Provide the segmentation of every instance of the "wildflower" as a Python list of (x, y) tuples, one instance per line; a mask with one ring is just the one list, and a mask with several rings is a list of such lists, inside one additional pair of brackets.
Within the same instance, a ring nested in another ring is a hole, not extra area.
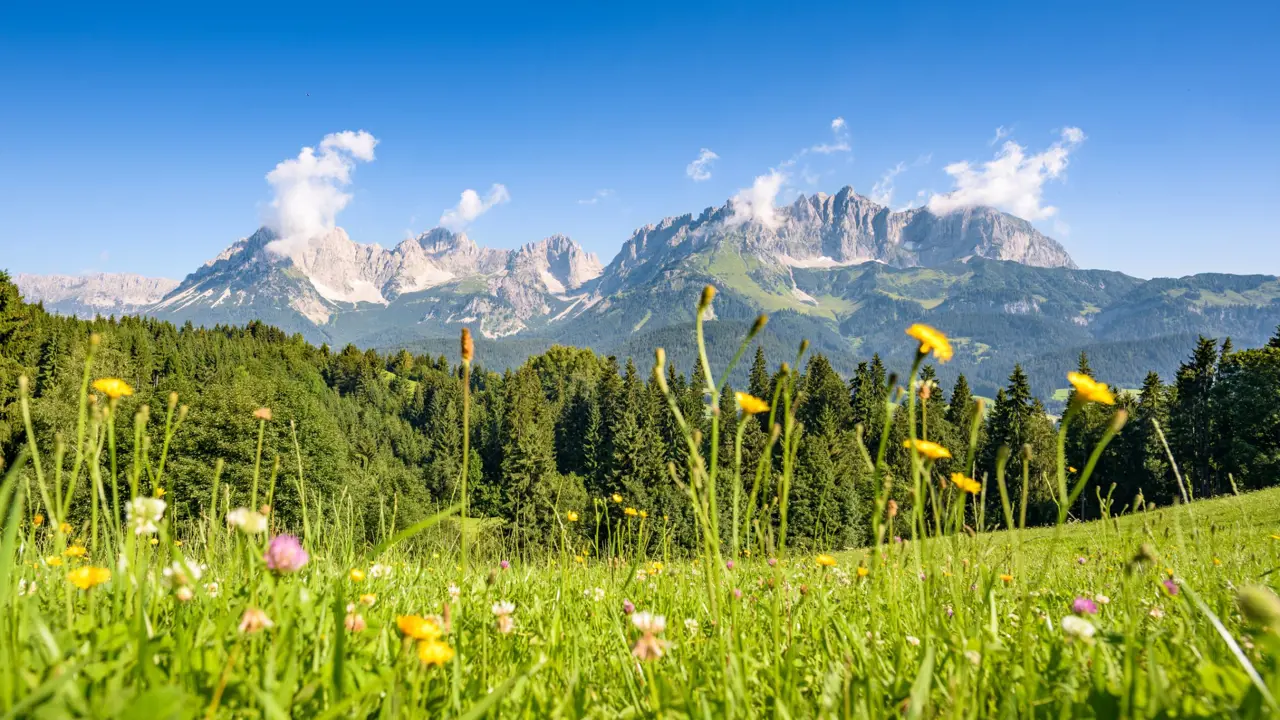
[(153, 537), (149, 540), (149, 544), (152, 546), (157, 546), (159, 543), (159, 539), (154, 537)]
[(219, 584), (216, 582), (210, 582), (205, 585), (205, 591), (210, 597), (214, 597), (218, 596), (219, 592)]
[(1153, 606), (1148, 613), (1151, 618), (1158, 620), (1163, 618), (1164, 614), (1163, 610), (1158, 606)]
[(397, 616), (397, 627), (404, 636), (415, 640), (430, 641), (438, 640), (442, 633), (440, 624), (424, 617), (413, 615)]
[(1072, 605), (1072, 611), (1078, 615), (1095, 614), (1098, 612), (1098, 608), (1094, 601), (1084, 597), (1076, 597)]
[(584, 589), (583, 593), (585, 597), (596, 602), (602, 601), (605, 597), (605, 592), (603, 588), (598, 587), (593, 589)]
[(908, 644), (918, 647), (921, 641), (915, 636), (908, 635), (904, 637)]
[(56, 556), (51, 556), (44, 559), (47, 566), (54, 567), (59, 567), (63, 565), (63, 558)]
[(138, 497), (130, 502), (127, 508), (128, 523), (136, 535), (148, 535), (155, 534), (159, 529), (158, 525), (162, 520), (166, 505), (165, 501), (158, 498)]
[(181, 602), (189, 602), (194, 596), (193, 590), (186, 586), (180, 586), (175, 592), (175, 598)]
[(964, 655), (973, 665), (978, 666), (981, 664), (981, 654), (977, 651), (973, 650), (965, 651)]
[(1067, 471), (1073, 474), (1077, 473), (1079, 471), (1073, 466), (1067, 466)]
[(767, 561), (767, 565), (770, 567), (775, 567), (777, 563), (777, 559), (772, 557), (770, 557)]
[(869, 574), (869, 569), (864, 566), (859, 566), (856, 570), (857, 576), (861, 578), (867, 577)]
[(64, 550), (62, 554), (65, 557), (72, 557), (79, 558), (83, 557), (87, 554), (87, 550), (85, 547), (78, 545), (71, 545)]
[(124, 381), (118, 378), (102, 378), (92, 382), (92, 388), (112, 400), (118, 400), (119, 398), (129, 396), (133, 394), (133, 388)]
[(623, 499), (621, 495), (615, 492), (611, 497), (612, 501), (616, 504), (620, 504)]
[(366, 623), (362, 615), (356, 611), (356, 606), (353, 604), (348, 604), (346, 609), (347, 613), (344, 619), (344, 626), (348, 632), (358, 633), (366, 629)]
[(509, 569), (510, 565), (509, 561), (504, 559), (500, 561), (499, 566), (503, 571)]
[(1087, 561), (1086, 557), (1081, 556), (1077, 558), (1077, 563), (1080, 565), (1085, 565)]
[(89, 566), (84, 566), (71, 571), (67, 575), (68, 582), (82, 590), (86, 590), (109, 581), (111, 577), (111, 571), (105, 568)]
[(833, 555), (825, 554), (820, 554), (816, 557), (816, 561), (819, 566), (828, 567), (832, 567), (836, 566), (837, 562)]
[(665, 650), (666, 643), (658, 637), (665, 629), (665, 617), (644, 611), (632, 615), (632, 623), (642, 634), (632, 648), (633, 655), (640, 660), (645, 661), (662, 657)]
[(726, 562), (726, 569), (731, 570), (734, 568), (734, 562), (733, 560), (729, 560), (727, 561)]
[(623, 513), (628, 516), (637, 516), (638, 514), (637, 510), (631, 507), (626, 507)]
[(1097, 382), (1087, 375), (1076, 372), (1069, 372), (1066, 377), (1075, 388), (1077, 401), (1083, 403), (1094, 402), (1112, 406), (1115, 402), (1115, 396), (1105, 383)]
[(1166, 579), (1161, 582), (1169, 596), (1176, 596), (1179, 592), (1179, 588), (1176, 582), (1171, 579)]
[(59, 533), (65, 535), (70, 535), (73, 529), (71, 525), (65, 521), (60, 523), (58, 529)]
[(963, 491), (969, 494), (977, 494), (981, 489), (981, 485), (978, 481), (966, 476), (962, 473), (951, 473), (951, 482)]
[(500, 601), (492, 604), (491, 611), (495, 616), (500, 617), (513, 614), (515, 607), (514, 603), (508, 601)]
[(377, 598), (376, 594), (368, 593), (359, 596), (359, 602), (366, 607), (372, 607), (376, 602)]
[(1097, 594), (1094, 599), (1098, 604), (1103, 605), (1109, 604), (1110, 598), (1103, 594)]
[(999, 577), (1003, 582), (1007, 584), (1013, 581), (1013, 576), (1009, 574), (1001, 574)]
[(889, 499), (887, 502), (887, 511), (888, 517), (892, 518), (897, 516), (898, 512), (898, 505), (897, 501), (893, 499)]
[(43, 525), (45, 519), (43, 514), (37, 513), (33, 518), (33, 524), (35, 527), (39, 527)]
[(266, 614), (263, 610), (256, 608), (247, 608), (239, 625), (239, 631), (248, 634), (252, 634), (274, 626), (273, 622)]
[(928, 325), (918, 323), (911, 325), (905, 333), (919, 342), (918, 353), (923, 356), (931, 352), (940, 363), (944, 363), (953, 358), (953, 349), (946, 335)]
[(357, 568), (354, 568), (349, 571), (349, 579), (353, 582), (357, 583), (362, 582), (365, 578), (365, 573), (361, 570)]
[(474, 357), (474, 342), (469, 328), (464, 327), (461, 331), (460, 336), (460, 357), (463, 363), (470, 364)]
[(257, 419), (264, 421), (268, 421), (272, 420), (272, 412), (270, 408), (262, 407), (254, 411), (253, 416)]
[(1087, 641), (1091, 640), (1096, 632), (1096, 628), (1092, 623), (1085, 619), (1074, 615), (1070, 615), (1063, 618), (1061, 622), (1061, 627), (1064, 634), (1072, 638), (1076, 638)]
[(284, 534), (272, 538), (264, 555), (264, 559), (268, 568), (279, 573), (291, 573), (299, 570), (309, 561), (309, 554), (302, 546), (298, 538), (292, 535)]
[(1253, 585), (1242, 588), (1237, 595), (1237, 603), (1243, 616), (1252, 622), (1262, 625), (1275, 626), (1280, 619), (1280, 600), (1271, 589), (1261, 586)]
[[(651, 561), (647, 570), (648, 575), (657, 575), (661, 574), (665, 566), (661, 561)], [(638, 575), (644, 575), (643, 571)]]
[(37, 584), (34, 579), (29, 582), (25, 579), (21, 579), (19, 583), (19, 596), (28, 596), (36, 594), (37, 590)]
[(1221, 565), (1221, 561), (1219, 558), (1215, 557), (1211, 560), (1215, 566), (1219, 566)]
[(417, 652), (419, 660), (425, 665), (430, 665), (441, 666), (455, 657), (455, 651), (446, 643), (436, 640), (419, 643)]
[(385, 577), (389, 577), (392, 573), (392, 567), (378, 563), (376, 563), (369, 568), (368, 576), (372, 579), (380, 579)]
[(919, 454), (930, 460), (948, 459), (952, 457), (950, 451), (938, 444), (931, 441), (916, 439), (909, 439), (903, 442), (903, 447), (909, 449), (913, 448)]
[(573, 522), (578, 522), (579, 516), (577, 512), (570, 510), (567, 514), (567, 520), (572, 523)]
[(584, 558), (582, 554), (576, 555), (574, 559), (576, 563), (581, 564), (585, 563), (585, 558)]
[(452, 601), (457, 602), (460, 596), (460, 590), (456, 584), (450, 584), (447, 588), (447, 592), (449, 596)]
[(733, 591), (733, 595), (734, 599), (741, 599), (742, 595), (742, 590), (736, 587)]
[(242, 507), (231, 511), (227, 515), (226, 520), (229, 527), (237, 528), (246, 533), (252, 535), (261, 534), (267, 530), (267, 518), (256, 511)]
[(183, 587), (192, 584), (200, 579), (203, 573), (203, 569), (200, 565), (192, 563), (182, 558), (163, 569), (163, 580), (166, 585)]
[(623, 605), (623, 610), (624, 614), (630, 616), (635, 612), (635, 607), (633, 603), (629, 600), (624, 600)]
[(769, 410), (769, 405), (766, 401), (746, 393), (736, 391), (735, 396), (739, 408), (745, 415), (754, 415), (763, 413)]
[(648, 517), (647, 512), (648, 511), (642, 510), (639, 511), (639, 516), (641, 519), (645, 519)]

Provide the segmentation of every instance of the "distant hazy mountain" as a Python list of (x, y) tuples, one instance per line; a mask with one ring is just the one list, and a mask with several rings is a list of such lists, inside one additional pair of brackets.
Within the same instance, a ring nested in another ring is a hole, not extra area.
[(437, 228), (389, 249), (353, 242), (341, 228), (306, 243), (283, 243), (266, 227), (241, 240), (177, 284), (167, 281), (18, 277), (24, 293), (60, 313), (107, 307), (193, 324), (242, 324), (257, 318), (321, 343), (452, 351), (460, 327), (469, 326), (484, 338), (489, 366), (520, 363), (527, 354), (558, 341), (641, 358), (662, 345), (680, 366), (693, 365), (688, 328), (701, 285), (712, 283), (720, 289), (707, 335), (714, 354), (728, 355), (740, 333), (761, 310), (772, 315), (763, 342), (779, 362), (804, 338), (846, 372), (875, 352), (909, 355), (906, 323), (929, 322), (956, 337), (957, 360), (940, 370), (944, 380), (963, 370), (979, 392), (993, 393), (1017, 361), (1026, 364), (1042, 393), (1051, 393), (1081, 350), (1089, 351), (1097, 373), (1118, 384), (1137, 385), (1148, 368), (1170, 373), (1197, 334), (1234, 337), (1238, 347), (1264, 342), (1280, 321), (1280, 280), (1271, 276), (1206, 275), (1146, 281), (1115, 272), (1078, 269), (1062, 246), (1019, 218), (988, 208), (973, 208), (940, 216), (923, 209), (893, 212), (845, 188), (836, 194), (803, 197), (761, 219), (732, 203), (638, 228), (607, 267), (566, 236), (552, 236), (509, 251), (480, 248), (465, 235)]
[(89, 318), (99, 315), (119, 315), (137, 314), (159, 301), (178, 285), (178, 281), (164, 278), (151, 278), (129, 273), (96, 273), (77, 276), (17, 274), (13, 280), (29, 302), (42, 302), (46, 309), (61, 314)]

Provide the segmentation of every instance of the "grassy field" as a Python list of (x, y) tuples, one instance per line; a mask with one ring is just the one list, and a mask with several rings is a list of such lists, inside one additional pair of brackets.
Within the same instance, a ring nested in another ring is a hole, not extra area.
[[(706, 472), (692, 432), (689, 495), (700, 524), (696, 557), (672, 556), (665, 522), (617, 495), (580, 508), (548, 507), (560, 529), (578, 523), (603, 529), (590, 544), (562, 532), (557, 546), (516, 554), (486, 523), (467, 516), (465, 484), (461, 503), (403, 529), (386, 518), (377, 538), (355, 537), (351, 518), (366, 499), (308, 493), (303, 470), (291, 478), (304, 501), (299, 525), (283, 528), (269, 511), (276, 477), (255, 469), (252, 490), (219, 488), (216, 472), (200, 519), (173, 523), (164, 465), (177, 400), (170, 402), (164, 436), (149, 442), (135, 423), (132, 442), (153, 449), (128, 467), (116, 467), (115, 399), (129, 388), (112, 378), (92, 383), (102, 401), (84, 404), (85, 426), (66, 431), (75, 442), (58, 463), (32, 439), (28, 457), (11, 461), (0, 495), (0, 708), (3, 718), (668, 717), (1259, 717), (1278, 713), (1280, 601), (1269, 587), (1280, 564), (1280, 490), (1137, 512), (1087, 524), (1018, 529), (1015, 508), (1002, 512), (1006, 531), (974, 535), (965, 524), (978, 508), (971, 478), (937, 478), (930, 461), (941, 448), (912, 444), (913, 496), (943, 498), (902, 509), (877, 488), (872, 549), (818, 555), (786, 548), (787, 492), (795, 444), (794, 388), (784, 374), (772, 403), (740, 396), (741, 412), (777, 412), (780, 460), (778, 531), (752, 538), (750, 518), (718, 518), (716, 463)], [(935, 330), (914, 327), (922, 345), (915, 364), (947, 342)], [(1078, 385), (1080, 401), (1106, 402), (1110, 392), (1090, 382)], [(1062, 484), (1063, 508), (1086, 486), (1091, 462), (1070, 496)], [(260, 428), (277, 421), (265, 407), (257, 413)]]

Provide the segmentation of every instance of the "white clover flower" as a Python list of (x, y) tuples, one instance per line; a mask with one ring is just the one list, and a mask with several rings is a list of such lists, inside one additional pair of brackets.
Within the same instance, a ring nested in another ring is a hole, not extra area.
[(162, 570), (163, 580), (166, 587), (175, 586), (186, 586), (200, 580), (204, 569), (202, 565), (188, 561), (186, 558), (181, 558)]
[(450, 584), (447, 589), (447, 592), (451, 600), (456, 602), (460, 596), (460, 591), (459, 587), (455, 584)]
[(175, 592), (176, 599), (183, 603), (190, 601), (194, 596), (193, 591), (185, 585), (178, 588)]
[(697, 620), (693, 618), (687, 618), (684, 622), (685, 630), (691, 635), (697, 635), (699, 631), (699, 624)]
[(606, 594), (603, 588), (598, 587), (593, 589), (584, 589), (583, 594), (585, 598), (596, 602), (600, 602), (604, 600)]
[(515, 610), (515, 604), (509, 601), (500, 601), (494, 603), (491, 608), (493, 614), (498, 617), (510, 616)]
[(1098, 604), (1103, 605), (1110, 603), (1110, 598), (1103, 594), (1097, 594), (1094, 599)]
[(242, 507), (229, 512), (226, 519), (228, 526), (237, 528), (246, 533), (252, 535), (261, 534), (267, 530), (267, 518), (259, 512)]
[(1073, 615), (1068, 615), (1062, 619), (1061, 626), (1063, 633), (1069, 636), (1086, 640), (1091, 639), (1094, 635), (1096, 631), (1095, 626), (1086, 619)]
[(205, 585), (205, 591), (210, 597), (214, 597), (218, 596), (219, 592), (219, 586), (218, 582), (210, 582)]
[(140, 497), (131, 501), (126, 508), (128, 523), (136, 535), (148, 535), (157, 533), (167, 504), (163, 499), (148, 497)]
[(371, 566), (368, 573), (369, 578), (373, 579), (377, 579), (391, 576), (392, 572), (392, 567), (378, 563)]
[(652, 634), (661, 634), (665, 629), (665, 617), (660, 615), (655, 615), (646, 611), (631, 614), (631, 619), (634, 626), (642, 632)]
[(906, 635), (905, 638), (906, 642), (914, 647), (918, 647), (920, 645), (920, 641), (916, 636)]

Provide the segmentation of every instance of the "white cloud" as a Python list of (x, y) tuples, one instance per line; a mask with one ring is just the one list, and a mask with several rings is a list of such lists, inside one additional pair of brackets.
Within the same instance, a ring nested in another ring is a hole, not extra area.
[(614, 195), (614, 190), (606, 188), (597, 190), (590, 198), (577, 200), (577, 203), (581, 205), (595, 205), (603, 199), (610, 197)]
[(776, 229), (781, 223), (776, 213), (775, 200), (787, 178), (783, 172), (775, 169), (764, 175), (756, 177), (751, 187), (740, 190), (731, 200), (733, 214), (724, 223), (731, 227), (754, 221), (770, 229)]
[(346, 131), (325, 135), (318, 150), (304, 146), (296, 158), (281, 161), (266, 177), (274, 192), (268, 224), (278, 233), (279, 239), (269, 244), (267, 249), (283, 254), (302, 248), (314, 238), (334, 229), (336, 216), (353, 197), (341, 189), (351, 183), (351, 174), (357, 161), (368, 162), (374, 160), (374, 148), (378, 140), (366, 131)]
[(889, 169), (873, 187), (871, 193), (871, 200), (877, 204), (888, 207), (892, 204), (895, 189), (894, 184), (894, 178), (906, 170), (906, 165), (902, 162), (898, 162), (894, 167)]
[(990, 146), (994, 146), (1003, 139), (1011, 134), (1012, 130), (1008, 129), (1003, 126), (1000, 126), (996, 128), (993, 138), (988, 143)]
[(838, 117), (831, 121), (831, 128), (833, 135), (833, 141), (830, 143), (824, 143), (812, 146), (807, 151), (823, 154), (831, 154), (839, 152), (849, 152), (851, 148), (847, 126), (845, 121), (842, 117)]
[(964, 208), (982, 205), (993, 206), (1028, 220), (1040, 220), (1053, 216), (1057, 211), (1057, 207), (1041, 205), (1043, 186), (1047, 181), (1060, 178), (1065, 172), (1069, 154), (1087, 138), (1079, 128), (1069, 127), (1062, 130), (1060, 140), (1041, 153), (1027, 156), (1024, 146), (1008, 140), (993, 159), (976, 168), (966, 161), (949, 164), (943, 170), (954, 179), (955, 189), (945, 194), (935, 194), (930, 197), (927, 207), (934, 213), (943, 214)]
[(697, 158), (688, 165), (686, 169), (686, 174), (697, 183), (711, 178), (711, 173), (709, 167), (711, 163), (719, 158), (716, 153), (706, 148), (702, 148)]
[(474, 189), (466, 189), (461, 194), (460, 200), (457, 206), (444, 212), (439, 221), (439, 225), (459, 233), (478, 217), (497, 205), (506, 203), (510, 201), (510, 195), (504, 184), (494, 183), (483, 199)]

